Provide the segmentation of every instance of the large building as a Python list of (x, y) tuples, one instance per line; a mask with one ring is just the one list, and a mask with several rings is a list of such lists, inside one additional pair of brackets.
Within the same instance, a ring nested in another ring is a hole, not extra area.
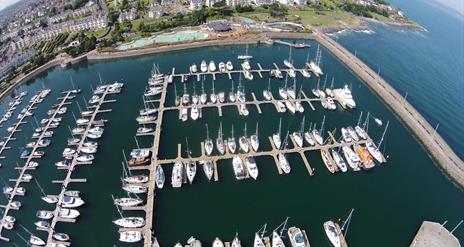
[(243, 6), (251, 4), (251, 0), (226, 0), (226, 4), (231, 7), (236, 8), (234, 7), (241, 5), (239, 6)]
[(203, 0), (190, 0), (190, 4), (189, 8), (192, 10), (202, 9), (200, 8), (202, 8), (204, 4)]

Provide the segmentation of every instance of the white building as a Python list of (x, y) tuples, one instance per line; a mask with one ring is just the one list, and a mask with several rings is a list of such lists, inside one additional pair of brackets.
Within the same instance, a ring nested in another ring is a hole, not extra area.
[(149, 5), (148, 18), (158, 18), (164, 15), (164, 12), (159, 4), (155, 4), (153, 3)]
[(249, 0), (226, 0), (227, 7), (228, 6), (235, 8), (235, 7), (240, 5), (241, 6), (250, 5), (251, 3), (251, 1)]
[(204, 4), (203, 0), (190, 0), (190, 7), (188, 7), (192, 10), (200, 9), (202, 8)]
[(270, 5), (276, 2), (276, 0), (252, 0), (255, 5), (259, 6), (266, 5)]

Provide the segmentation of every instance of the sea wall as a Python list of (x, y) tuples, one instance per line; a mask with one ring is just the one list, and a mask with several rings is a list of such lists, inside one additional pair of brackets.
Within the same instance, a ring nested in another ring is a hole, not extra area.
[(459, 158), (440, 135), (436, 133), (434, 129), (420, 113), (409, 103), (388, 83), (368, 66), (338, 43), (333, 40), (325, 34), (317, 31), (315, 31), (313, 36), (315, 40), (322, 44), (368, 85), (368, 86), (402, 121), (413, 133), (440, 167), (447, 174), (462, 188), (464, 188), (464, 161)]

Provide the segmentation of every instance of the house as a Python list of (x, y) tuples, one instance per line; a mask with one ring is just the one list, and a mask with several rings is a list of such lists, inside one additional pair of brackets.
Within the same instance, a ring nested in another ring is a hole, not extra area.
[(226, 5), (234, 8), (237, 6), (243, 6), (251, 4), (251, 1), (249, 0), (226, 0)]
[(200, 9), (202, 8), (204, 4), (203, 0), (190, 0), (190, 7), (188, 7), (192, 10)]
[(148, 18), (158, 18), (164, 15), (164, 11), (163, 11), (161, 6), (158, 4), (153, 3), (151, 4), (150, 4), (148, 12)]

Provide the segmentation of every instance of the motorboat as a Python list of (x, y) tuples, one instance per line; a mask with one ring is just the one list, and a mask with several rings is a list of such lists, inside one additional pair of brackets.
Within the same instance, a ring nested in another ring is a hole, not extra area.
[(358, 171), (360, 170), (359, 166), (361, 161), (358, 155), (354, 152), (350, 146), (343, 146), (342, 149), (344, 156), (348, 164), (354, 171)]
[(192, 184), (195, 177), (197, 168), (196, 163), (195, 161), (190, 160), (187, 162), (187, 166), (186, 171), (188, 180), (190, 184)]
[(37, 210), (36, 217), (38, 217), (40, 219), (47, 220), (51, 219), (54, 216), (52, 211), (39, 210), (38, 212)]
[(75, 219), (79, 217), (80, 216), (80, 212), (78, 210), (74, 209), (64, 208), (60, 208), (58, 211), (58, 217), (64, 219)]
[(50, 204), (54, 204), (58, 202), (58, 197), (56, 196), (50, 195), (48, 195), (41, 198), (41, 199), (46, 202)]
[(145, 134), (153, 132), (154, 130), (153, 128), (143, 127), (139, 127), (137, 130), (137, 134)]
[(344, 141), (346, 142), (350, 142), (352, 141), (351, 136), (346, 128), (342, 127), (341, 129), (341, 133)]
[(144, 115), (142, 116), (138, 116), (136, 119), (136, 121), (140, 124), (145, 124), (150, 123), (156, 120), (157, 118), (156, 116), (152, 115)]
[(140, 175), (134, 175), (127, 177), (124, 178), (124, 181), (128, 183), (135, 184), (142, 184), (148, 182), (149, 178), (147, 175), (143, 175), (144, 174)]
[(134, 158), (145, 158), (149, 156), (150, 156), (151, 150), (148, 148), (142, 148), (138, 149), (133, 149), (130, 154), (131, 157)]
[(10, 206), (12, 209), (19, 210), (21, 208), (22, 204), (20, 201), (12, 201), (10, 204)]
[(79, 197), (80, 195), (80, 191), (76, 190), (67, 190), (62, 193), (66, 196), (73, 197)]
[(147, 186), (139, 185), (128, 184), (123, 186), (123, 190), (128, 191), (126, 192), (137, 194), (146, 193), (148, 190)]
[(212, 177), (214, 172), (214, 165), (212, 160), (205, 160), (203, 164), (203, 170), (208, 180), (211, 180)]
[(69, 148), (65, 148), (63, 152), (62, 153), (63, 157), (69, 157), (74, 155), (75, 153), (76, 155), (76, 150)]
[(288, 69), (287, 72), (288, 76), (292, 78), (295, 78), (296, 77), (296, 73), (294, 69)]
[(141, 241), (142, 237), (142, 233), (141, 231), (137, 231), (131, 230), (133, 231), (122, 231), (120, 232), (119, 241), (127, 243), (135, 243)]
[(143, 200), (138, 198), (133, 198), (127, 197), (125, 198), (120, 198), (114, 199), (114, 203), (117, 205), (121, 207), (128, 207), (135, 206), (139, 205), (143, 203)]
[(91, 146), (83, 146), (80, 150), (80, 152), (87, 154), (93, 154), (97, 152), (97, 147)]
[(199, 107), (198, 109), (197, 105), (193, 105), (191, 109), (191, 113), (190, 116), (192, 120), (197, 120), (199, 117)]
[(69, 235), (64, 233), (54, 233), (52, 236), (55, 240), (63, 242), (69, 241), (70, 239)]
[(310, 73), (307, 69), (303, 68), (301, 71), (301, 72), (303, 76), (303, 77), (308, 78), (310, 78), (311, 74)]
[(284, 173), (289, 174), (291, 170), (291, 167), (285, 155), (286, 154), (280, 153), (278, 155), (279, 165), (284, 172)]
[(290, 227), (287, 232), (290, 242), (292, 247), (310, 247), (310, 246), (309, 242), (305, 233), (298, 228), (296, 227)]
[(294, 67), (291, 61), (287, 59), (283, 59), (285, 60), (283, 62), (285, 66), (289, 69), (293, 69)]
[(301, 103), (301, 102), (297, 100), (295, 101), (294, 102), (294, 106), (297, 112), (298, 111), (300, 113), (304, 113), (304, 108)]
[(144, 226), (145, 225), (145, 221), (144, 218), (140, 217), (125, 217), (113, 221), (114, 224), (121, 227), (128, 228), (139, 228)]
[(183, 179), (184, 167), (183, 163), (180, 161), (176, 161), (174, 165), (172, 173), (171, 182), (173, 188), (178, 188), (182, 186)]
[(76, 208), (81, 206), (85, 203), (84, 202), (81, 198), (77, 197), (64, 196), (62, 201), (61, 206), (63, 208)]
[(248, 116), (249, 115), (249, 111), (246, 106), (246, 104), (240, 104), (239, 108), (241, 115), (246, 116)]
[(201, 241), (197, 239), (192, 236), (187, 240), (187, 245), (188, 243), (190, 247), (202, 247)]
[(42, 246), (46, 245), (46, 242), (39, 238), (39, 237), (32, 235), (31, 235), (29, 240), (29, 244), (31, 244), (33, 246)]
[(164, 186), (165, 180), (165, 176), (164, 171), (161, 165), (159, 163), (156, 168), (155, 178), (156, 186), (160, 189), (162, 189)]
[(157, 111), (157, 109), (153, 108), (145, 108), (140, 110), (139, 111), (139, 115), (142, 116), (151, 115), (156, 113)]
[(232, 161), (234, 173), (237, 180), (241, 180), (246, 178), (246, 174), (243, 163), (242, 159), (238, 156), (234, 156)]
[(247, 156), (245, 160), (245, 164), (247, 168), (249, 174), (255, 181), (257, 178), (259, 173), (257, 165), (255, 161), (254, 157), (250, 156)]
[(346, 172), (347, 171), (347, 167), (345, 162), (338, 152), (333, 147), (331, 150), (332, 156), (335, 162), (338, 167), (342, 172)]
[(226, 68), (224, 62), (221, 61), (218, 66), (219, 67), (219, 71), (221, 72), (225, 72), (226, 70)]
[(334, 164), (329, 152), (323, 149), (320, 150), (320, 151), (322, 159), (324, 163), (327, 168), (331, 173), (335, 173), (337, 170), (337, 168), (335, 164)]
[(84, 118), (80, 118), (76, 120), (76, 124), (79, 125), (85, 125), (89, 123), (91, 121), (88, 119)]
[(45, 229), (49, 229), (50, 227), (50, 223), (46, 221), (40, 220), (42, 221), (37, 221), (33, 223), (35, 224), (37, 228)]

